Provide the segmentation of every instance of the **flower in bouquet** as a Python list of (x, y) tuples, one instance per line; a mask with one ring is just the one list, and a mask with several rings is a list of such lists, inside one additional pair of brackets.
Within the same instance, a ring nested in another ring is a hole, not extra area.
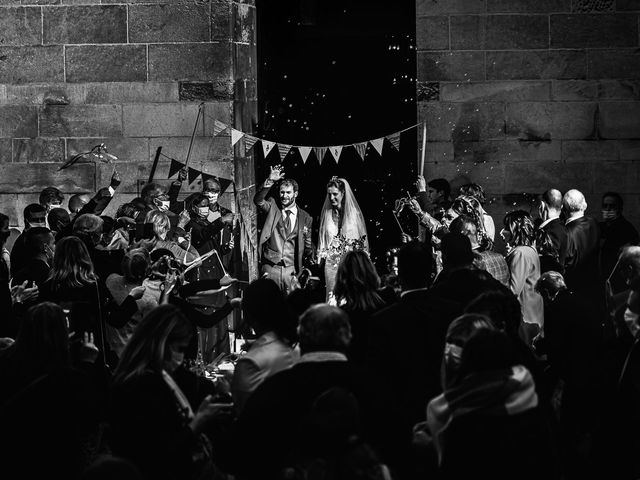
[(324, 258), (334, 266), (337, 267), (344, 255), (349, 251), (360, 251), (358, 250), (366, 251), (366, 235), (361, 237), (358, 239), (347, 239), (343, 234), (335, 235), (327, 248), (319, 251), (319, 258)]

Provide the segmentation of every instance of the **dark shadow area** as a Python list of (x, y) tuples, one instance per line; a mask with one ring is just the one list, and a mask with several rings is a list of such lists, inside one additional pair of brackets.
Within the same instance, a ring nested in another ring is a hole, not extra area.
[[(304, 146), (344, 145), (377, 139), (416, 124), (415, 1), (390, 2), (382, 0), (282, 0), (278, 1), (258, 1), (258, 53), (259, 115), (258, 136), (271, 141)], [(363, 162), (353, 147), (343, 148), (338, 164), (328, 151), (321, 165), (313, 152), (304, 164), (297, 150), (293, 149), (284, 159), (286, 175), (297, 180), (300, 185), (299, 204), (314, 217), (314, 227), (318, 229), (318, 216), (324, 200), (326, 183), (335, 175), (346, 178), (352, 186), (365, 216), (374, 261), (380, 264), (388, 247), (401, 243), (400, 232), (392, 214), (395, 199), (405, 195), (416, 174), (416, 128), (402, 134), (399, 153), (385, 140), (382, 156), (369, 146)], [(258, 183), (263, 181), (272, 165), (280, 163), (278, 152), (272, 151), (265, 160), (260, 147), (255, 150)]]

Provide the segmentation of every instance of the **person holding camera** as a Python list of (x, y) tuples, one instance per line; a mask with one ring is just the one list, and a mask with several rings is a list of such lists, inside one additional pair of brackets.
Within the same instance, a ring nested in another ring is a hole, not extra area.
[[(267, 215), (259, 238), (258, 253), (260, 264), (260, 272), (276, 282), (283, 292), (288, 293), (294, 289), (293, 284), (295, 276), (301, 271), (304, 259), (313, 257), (312, 230), (312, 217), (297, 205), (298, 185), (294, 179), (285, 179), (282, 167), (271, 167), (270, 174), (254, 197), (254, 204)], [(275, 199), (266, 197), (272, 186), (279, 181), (279, 204)]]

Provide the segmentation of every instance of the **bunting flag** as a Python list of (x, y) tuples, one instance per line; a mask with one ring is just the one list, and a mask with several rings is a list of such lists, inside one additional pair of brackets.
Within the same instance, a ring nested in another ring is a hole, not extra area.
[(284, 161), (284, 159), (291, 149), (293, 145), (291, 145), (279, 143), (277, 145), (281, 161)]
[(320, 165), (322, 165), (323, 159), (328, 147), (313, 147), (313, 150)]
[(261, 140), (263, 150), (264, 157), (265, 159), (272, 150), (276, 144), (275, 142), (265, 141), (267, 140)]
[(312, 149), (311, 147), (301, 146), (296, 148), (298, 149), (298, 150), (303, 162), (303, 164), (305, 164)]
[(176, 174), (183, 168), (184, 168), (185, 164), (173, 159), (171, 159), (171, 161), (169, 169), (169, 178), (173, 177)]
[(228, 128), (228, 126), (222, 122), (215, 120), (214, 123), (214, 136), (216, 136), (220, 134)]
[(400, 146), (401, 134), (418, 126), (422, 125), (422, 123), (416, 124), (385, 136), (357, 143), (352, 144), (328, 146), (301, 146), (282, 143), (261, 139), (233, 128), (215, 119), (214, 124), (214, 135), (218, 135), (228, 129), (230, 130), (232, 146), (234, 146), (240, 139), (244, 138), (245, 151), (245, 155), (249, 155), (250, 150), (255, 147), (256, 143), (261, 142), (264, 157), (268, 156), (274, 148), (278, 149), (280, 159), (283, 161), (293, 147), (297, 149), (305, 165), (311, 151), (314, 151), (320, 165), (322, 164), (326, 151), (329, 149), (337, 164), (341, 157), (344, 147), (353, 147), (360, 158), (364, 161), (366, 156), (366, 152), (369, 145), (371, 145), (381, 157), (383, 153), (384, 141), (386, 138), (395, 150), (399, 151)]
[(249, 135), (245, 135), (245, 141), (244, 139), (245, 147), (245, 155), (248, 155), (250, 151), (254, 146), (255, 144), (259, 139), (256, 137)]
[(378, 152), (379, 155), (382, 155), (383, 144), (384, 142), (384, 136), (383, 138), (373, 139), (375, 140), (370, 140), (370, 143), (374, 149)]
[(363, 161), (364, 161), (366, 153), (367, 143), (366, 142), (362, 143), (354, 144), (353, 146), (357, 153)]
[(328, 148), (330, 149), (329, 150), (332, 155), (338, 164), (339, 160), (343, 147), (344, 146), (332, 146)]
[(231, 129), (231, 138), (232, 146), (236, 146), (235, 145), (244, 135), (244, 133), (240, 131), (235, 129)]
[(203, 184), (206, 180), (211, 179), (213, 179), (217, 181), (220, 185), (221, 189), (220, 194), (221, 196), (226, 190), (232, 182), (232, 180), (224, 178), (222, 178), (202, 172)]
[(397, 132), (386, 137), (389, 141), (393, 148), (395, 148), (398, 152), (400, 148), (400, 139), (401, 135)]
[(188, 167), (188, 171), (187, 175), (189, 184), (192, 184), (201, 173), (200, 171), (195, 169), (191, 167)]

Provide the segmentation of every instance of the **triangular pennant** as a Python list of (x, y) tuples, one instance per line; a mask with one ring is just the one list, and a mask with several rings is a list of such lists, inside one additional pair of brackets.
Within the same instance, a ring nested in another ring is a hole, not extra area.
[(172, 177), (182, 169), (185, 165), (182, 163), (176, 160), (172, 159), (170, 165), (168, 178)]
[(256, 137), (249, 135), (245, 135), (244, 139), (245, 147), (245, 155), (248, 155), (250, 150), (251, 150), (259, 139)]
[(313, 147), (314, 152), (318, 161), (320, 165), (322, 165), (323, 159), (325, 154), (327, 150), (327, 147)]
[(221, 188), (220, 195), (223, 194), (232, 182), (232, 180), (224, 178), (222, 178), (202, 172), (202, 175), (203, 183), (207, 181), (209, 179), (214, 179), (219, 183)]
[(231, 131), (231, 141), (233, 147), (244, 135), (244, 133), (238, 130), (232, 128)]
[(400, 136), (401, 138), (400, 132), (396, 132), (396, 133), (390, 135), (386, 137), (389, 142), (391, 143), (392, 147), (399, 151), (400, 143)]
[(379, 138), (374, 140), (369, 141), (373, 147), (379, 154), (380, 155), (382, 155), (383, 144), (384, 142), (384, 136), (383, 138)]
[(200, 171), (189, 167), (188, 170), (188, 183), (191, 184), (195, 181), (195, 180), (201, 173)]
[(214, 136), (216, 136), (220, 134), (228, 128), (228, 125), (225, 124), (215, 119), (214, 124)]
[(297, 148), (304, 164), (307, 160), (310, 153), (312, 149), (311, 147), (301, 146), (299, 146), (295, 148)]
[(261, 140), (263, 150), (264, 157), (265, 159), (272, 150), (276, 144), (275, 142), (265, 141), (267, 140)]
[(353, 146), (357, 153), (364, 162), (364, 157), (365, 159), (367, 143), (365, 142), (363, 143), (354, 144)]
[(329, 150), (332, 155), (338, 164), (339, 160), (343, 147), (344, 146), (332, 146), (328, 148), (330, 149)]
[(292, 145), (285, 144), (279, 143), (278, 145), (278, 149), (281, 161), (284, 161), (284, 159), (291, 149)]

